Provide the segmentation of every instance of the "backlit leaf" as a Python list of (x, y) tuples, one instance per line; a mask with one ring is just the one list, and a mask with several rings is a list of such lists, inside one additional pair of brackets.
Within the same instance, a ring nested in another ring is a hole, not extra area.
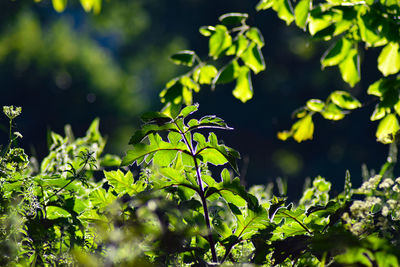
[(381, 120), (379, 124), (376, 132), (376, 136), (378, 141), (384, 143), (389, 143), (393, 142), (393, 136), (398, 132), (400, 128), (398, 120), (395, 114), (388, 114)]
[(332, 120), (340, 120), (344, 118), (345, 114), (336, 104), (332, 103), (331, 103), (327, 105), (321, 113), (321, 114), (325, 119)]
[(318, 99), (309, 99), (306, 104), (308, 109), (315, 112), (321, 112), (323, 109), (325, 105), (326, 104), (322, 101)]
[(330, 66), (338, 65), (340, 63), (345, 59), (348, 54), (350, 50), (352, 45), (350, 41), (345, 38), (342, 38), (337, 42), (328, 50), (325, 53), (321, 59), (321, 64), (323, 67)]
[(196, 70), (193, 75), (195, 81), (199, 82), (201, 84), (211, 84), (213, 79), (215, 78), (218, 73), (218, 70), (212, 65), (204, 65)]
[(344, 60), (339, 64), (339, 68), (343, 79), (346, 82), (351, 86), (354, 87), (354, 85), (360, 81), (359, 59), (359, 57), (358, 53), (356, 49), (351, 49), (350, 51)]
[(226, 49), (231, 46), (232, 42), (232, 38), (229, 33), (226, 27), (222, 25), (217, 25), (215, 29), (215, 31), (211, 36), (209, 42), (209, 55), (215, 59), (217, 59), (222, 52)]
[(173, 54), (170, 58), (175, 64), (188, 66), (191, 67), (195, 61), (195, 59), (196, 55), (194, 51), (186, 50), (185, 50), (177, 53)]
[(399, 45), (400, 44), (391, 42), (385, 46), (382, 50), (378, 58), (378, 68), (384, 76), (388, 76), (388, 75), (397, 73), (400, 69), (400, 60)]
[(314, 126), (311, 115), (306, 116), (295, 123), (292, 128), (293, 133), (293, 137), (297, 142), (301, 142), (313, 138)]
[(256, 43), (259, 48), (262, 48), (264, 45), (264, 39), (261, 33), (258, 28), (252, 27), (246, 32), (246, 36), (252, 41)]
[(247, 18), (248, 18), (248, 14), (244, 13), (228, 13), (219, 17), (219, 21), (224, 24), (227, 25), (235, 25), (244, 23)]
[(236, 98), (240, 100), (244, 103), (251, 99), (253, 96), (253, 91), (250, 74), (250, 71), (248, 67), (242, 66), (240, 69), (240, 73), (237, 79), (237, 82), (235, 88), (232, 93)]
[(233, 61), (220, 70), (214, 80), (213, 83), (227, 83), (231, 82), (238, 77), (238, 76), (240, 72), (240, 67), (237, 61), (238, 60), (233, 60)]
[(337, 105), (338, 106), (342, 108), (351, 110), (354, 109), (361, 107), (361, 103), (349, 93), (345, 91), (334, 91), (330, 96), (331, 101)]
[(310, 0), (300, 0), (296, 6), (295, 9), (295, 24), (301, 28), (305, 29), (306, 24), (308, 19), (310, 10), (312, 6), (312, 1)]
[(265, 70), (265, 62), (262, 54), (260, 48), (255, 44), (257, 43), (252, 43), (241, 55), (240, 57), (247, 66), (256, 74), (260, 72), (261, 71)]

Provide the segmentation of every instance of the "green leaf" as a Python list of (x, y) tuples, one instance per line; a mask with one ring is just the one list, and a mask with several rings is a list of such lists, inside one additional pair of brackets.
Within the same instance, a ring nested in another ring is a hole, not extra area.
[(240, 57), (247, 66), (250, 67), (255, 74), (259, 73), (261, 71), (265, 70), (265, 62), (262, 54), (260, 48), (255, 44), (257, 43), (252, 43), (241, 55)]
[(327, 105), (321, 113), (321, 114), (325, 119), (332, 120), (340, 120), (344, 118), (345, 114), (336, 104), (332, 103), (331, 103)]
[(382, 119), (386, 114), (386, 108), (379, 106), (381, 105), (376, 105), (375, 109), (373, 113), (370, 118), (371, 121), (374, 121)]
[(199, 31), (202, 35), (207, 37), (212, 35), (215, 31), (215, 27), (211, 26), (203, 26), (201, 27), (200, 27)]
[(342, 38), (334, 44), (329, 50), (327, 50), (321, 59), (321, 65), (324, 67), (337, 65), (343, 61), (345, 59), (349, 52), (351, 48), (352, 44), (350, 41), (345, 38)]
[(351, 49), (350, 51), (344, 60), (339, 64), (339, 68), (343, 79), (346, 82), (351, 86), (354, 87), (354, 85), (360, 81), (359, 61), (359, 57), (358, 53), (356, 49)]
[(182, 117), (185, 118), (189, 115), (197, 111), (199, 106), (199, 104), (193, 104), (195, 105), (191, 105), (186, 107), (181, 110), (178, 116), (178, 117)]
[(218, 70), (212, 65), (204, 65), (196, 70), (193, 75), (194, 80), (200, 83), (201, 84), (211, 84), (213, 79), (217, 76), (218, 72)]
[(296, 122), (292, 127), (293, 137), (296, 141), (300, 143), (301, 142), (310, 139), (310, 141), (313, 137), (314, 128), (314, 124), (312, 120), (312, 115), (308, 115)]
[(385, 144), (393, 142), (393, 138), (400, 128), (398, 120), (395, 114), (388, 114), (381, 120), (378, 126), (376, 133), (377, 141), (381, 142)]
[(326, 104), (322, 101), (318, 99), (309, 99), (306, 104), (307, 108), (311, 110), (312, 111), (317, 112), (321, 112), (323, 109), (325, 105)]
[(135, 185), (133, 175), (129, 170), (125, 175), (121, 170), (116, 170), (118, 171), (110, 171), (108, 172), (104, 171), (104, 173), (106, 180), (110, 183), (108, 184), (112, 185), (116, 193), (119, 195), (127, 193), (129, 195), (133, 195), (138, 193), (144, 190), (145, 186), (145, 184), (140, 181), (138, 181)]
[(293, 20), (294, 20), (293, 9), (289, 0), (275, 0), (272, 7), (277, 13), (278, 17), (286, 22), (287, 25), (290, 25)]
[(228, 13), (220, 16), (219, 19), (220, 22), (225, 25), (231, 25), (244, 24), (247, 18), (248, 18), (248, 14), (244, 13)]
[[(147, 124), (142, 127), (142, 129), (135, 131), (129, 142), (129, 144), (135, 145), (142, 141), (145, 137), (151, 134), (157, 133), (165, 131), (177, 131), (177, 128), (175, 124), (169, 123), (165, 123), (167, 124), (161, 125)], [(154, 122), (159, 122), (159, 119)], [(171, 120), (168, 116), (169, 121)]]
[(109, 192), (106, 192), (105, 189), (101, 188), (98, 188), (90, 192), (89, 197), (92, 207), (102, 209), (111, 204), (116, 198), (114, 195)]
[[(261, 48), (265, 45), (263, 36), (258, 28), (252, 27), (246, 33), (246, 37), (250, 39), (252, 41), (256, 43), (259, 48)], [(246, 46), (247, 48), (247, 43)]]
[(215, 31), (211, 36), (209, 42), (209, 56), (214, 57), (212, 58), (217, 59), (221, 53), (232, 45), (232, 38), (229, 33), (226, 27), (222, 25), (217, 25), (215, 29)]
[(309, 17), (309, 13), (312, 7), (312, 1), (310, 0), (300, 0), (295, 8), (295, 22), (298, 27), (305, 29), (308, 17)]
[(250, 71), (248, 67), (242, 66), (240, 69), (240, 73), (237, 79), (236, 87), (233, 91), (233, 95), (244, 103), (251, 99), (253, 96), (253, 91), (250, 74)]
[(258, 231), (266, 228), (271, 225), (268, 215), (268, 212), (263, 208), (260, 207), (254, 211), (249, 209), (248, 214), (244, 220), (239, 216), (237, 217), (239, 218), (238, 223), (237, 221), (238, 226), (235, 232), (235, 234), (238, 238), (247, 239), (258, 232)]
[(153, 162), (155, 165), (162, 166), (162, 167), (170, 165), (175, 159), (177, 155), (177, 151), (175, 150), (162, 150), (155, 153), (153, 158)]
[(196, 55), (194, 51), (186, 50), (184, 50), (177, 53), (173, 54), (170, 58), (175, 64), (188, 66), (191, 67), (195, 61)]
[(71, 214), (66, 210), (60, 207), (56, 206), (46, 206), (46, 218), (50, 220), (54, 220), (54, 219), (71, 217)]
[(52, 0), (53, 7), (58, 13), (59, 11), (59, 13), (64, 11), (66, 7), (67, 3), (67, 0)]
[(274, 3), (274, 1), (272, 0), (260, 0), (256, 7), (256, 9), (257, 11), (264, 10), (271, 8)]
[(358, 108), (362, 106), (360, 102), (349, 93), (345, 91), (334, 91), (330, 96), (331, 101), (341, 108), (351, 110)]
[(237, 78), (240, 72), (240, 67), (237, 61), (238, 60), (234, 60), (222, 68), (218, 73), (213, 82), (214, 84), (217, 83), (227, 83), (231, 82)]
[(378, 58), (378, 68), (384, 76), (388, 76), (388, 75), (397, 73), (400, 69), (400, 60), (399, 45), (400, 44), (391, 42), (385, 46), (382, 50)]
[(362, 12), (359, 12), (358, 16), (357, 16), (360, 35), (361, 39), (369, 46), (380, 46), (386, 44), (387, 42), (386, 38), (380, 36), (379, 32), (378, 27), (381, 22), (377, 21), (377, 18), (380, 19), (379, 17), (369, 12), (366, 14), (362, 14)]

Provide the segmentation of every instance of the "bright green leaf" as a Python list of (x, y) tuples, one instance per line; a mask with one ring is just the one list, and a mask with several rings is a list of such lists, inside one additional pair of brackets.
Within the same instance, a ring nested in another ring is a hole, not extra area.
[(376, 133), (377, 140), (385, 144), (393, 142), (393, 138), (400, 128), (398, 120), (395, 114), (388, 114), (381, 120), (378, 126)]
[[(252, 41), (256, 43), (259, 48), (262, 48), (264, 45), (264, 39), (261, 33), (258, 28), (252, 27), (246, 32), (246, 36)], [(247, 44), (246, 45), (247, 47)]]
[(299, 143), (306, 140), (310, 139), (310, 141), (313, 137), (314, 128), (314, 124), (312, 120), (312, 116), (311, 115), (307, 115), (307, 116), (301, 119), (295, 123), (292, 127), (293, 134), (293, 138)]
[(200, 83), (201, 84), (211, 84), (213, 80), (217, 75), (218, 74), (218, 70), (212, 65), (204, 65), (196, 70), (193, 75), (194, 80)]
[(53, 8), (58, 12), (63, 12), (65, 9), (67, 4), (67, 0), (52, 0)]
[(309, 99), (306, 104), (308, 109), (315, 112), (321, 112), (323, 109), (325, 105), (326, 104), (322, 101), (318, 99)]
[(250, 75), (250, 71), (248, 67), (242, 66), (240, 69), (240, 73), (237, 79), (236, 87), (233, 91), (233, 95), (244, 103), (251, 99), (253, 96), (253, 91), (251, 79)]
[(384, 76), (388, 76), (388, 75), (397, 73), (400, 69), (400, 61), (399, 44), (397, 43), (391, 42), (385, 46), (382, 50), (378, 58), (378, 68)]
[(259, 47), (254, 43), (252, 43), (241, 55), (240, 57), (247, 66), (250, 67), (255, 74), (259, 73), (261, 71), (265, 70), (265, 62), (263, 56)]
[(337, 42), (328, 50), (325, 53), (321, 59), (321, 65), (324, 67), (337, 65), (343, 61), (345, 59), (349, 52), (351, 48), (352, 44), (350, 41), (345, 38), (342, 38)]
[(330, 96), (331, 101), (341, 108), (350, 110), (358, 108), (362, 106), (360, 102), (349, 93), (345, 91), (334, 91)]
[(215, 27), (211, 26), (203, 26), (201, 27), (200, 27), (199, 31), (202, 35), (207, 37), (212, 35), (215, 31)]
[(382, 119), (386, 114), (386, 108), (382, 107), (379, 106), (381, 105), (376, 105), (375, 109), (373, 113), (370, 118), (371, 121), (374, 121)]
[(211, 36), (209, 40), (209, 55), (215, 59), (217, 59), (221, 53), (232, 45), (232, 38), (229, 33), (226, 27), (222, 25), (217, 25), (215, 29), (215, 31)]
[(344, 60), (339, 64), (339, 68), (343, 79), (346, 82), (351, 86), (354, 87), (354, 85), (360, 81), (359, 59), (359, 57), (358, 53), (356, 49), (351, 49), (350, 51)]
[(344, 118), (345, 114), (336, 104), (332, 103), (331, 103), (327, 105), (321, 113), (321, 114), (325, 119), (332, 120), (340, 120)]
[(290, 25), (293, 20), (294, 20), (293, 9), (289, 0), (275, 0), (272, 7), (277, 13), (278, 17), (286, 22), (287, 25)]
[(300, 0), (296, 6), (295, 9), (295, 24), (301, 28), (305, 29), (308, 17), (309, 17), (309, 13), (312, 7), (312, 1), (310, 0)]

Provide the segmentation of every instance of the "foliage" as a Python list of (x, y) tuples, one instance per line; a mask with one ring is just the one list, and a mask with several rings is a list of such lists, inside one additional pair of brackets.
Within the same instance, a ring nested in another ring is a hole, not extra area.
[[(179, 266), (238, 265), (243, 264), (273, 266), (399, 266), (400, 255), (399, 232), (400, 178), (393, 179), (393, 166), (397, 158), (396, 137), (400, 127), (397, 119), (398, 91), (396, 78), (383, 78), (369, 87), (368, 93), (381, 98), (374, 119), (382, 119), (377, 130), (378, 141), (391, 144), (388, 160), (379, 174), (368, 178), (359, 188), (352, 188), (350, 173), (346, 172), (344, 191), (336, 196), (330, 194), (331, 183), (319, 175), (314, 179), (310, 188), (305, 189), (298, 203), (289, 202), (284, 195), (274, 196), (271, 191), (259, 186), (247, 189), (240, 182), (237, 160), (241, 157), (238, 152), (222, 143), (213, 131), (232, 130), (221, 118), (211, 115), (199, 119), (191, 118), (198, 109), (198, 104), (192, 104), (193, 92), (198, 92), (203, 83), (214, 88), (216, 84), (237, 81), (232, 95), (244, 102), (253, 96), (250, 73), (256, 74), (266, 68), (261, 51), (264, 41), (259, 30), (246, 24), (249, 15), (242, 13), (230, 13), (220, 16), (220, 25), (201, 27), (200, 33), (209, 38), (209, 60), (201, 60), (194, 51), (185, 50), (172, 55), (172, 62), (192, 68), (189, 72), (170, 81), (159, 96), (165, 105), (162, 111), (145, 113), (142, 117), (144, 125), (133, 134), (129, 142), (131, 147), (122, 159), (112, 155), (101, 156), (106, 142), (98, 131), (99, 119), (94, 120), (84, 137), (75, 139), (69, 126), (65, 128), (65, 137), (52, 132), (48, 135), (49, 155), (39, 164), (34, 158), (30, 159), (16, 141), (23, 136), (14, 130), (14, 121), (21, 113), (21, 107), (3, 106), (3, 111), (9, 121), (9, 141), (0, 153), (0, 186), (1, 264), (7, 266), (50, 266), (54, 265), (105, 266)], [(308, 26), (308, 32), (316, 39), (330, 40), (340, 38), (321, 60), (323, 66), (339, 65), (343, 79), (353, 87), (360, 79), (358, 63), (358, 42), (364, 42), (368, 47), (385, 46), (378, 57), (378, 67), (384, 76), (396, 74), (400, 67), (397, 63), (398, 39), (392, 31), (398, 20), (398, 4), (389, 1), (361, 2), (333, 0), (313, 6), (311, 0), (300, 0), (293, 12), (290, 0), (263, 0), (256, 6), (259, 10), (271, 8), (288, 24), (294, 21), (301, 28)], [(292, 137), (299, 142), (312, 138), (314, 127), (312, 116), (317, 113), (330, 120), (341, 120), (347, 112), (363, 105), (347, 91), (333, 91), (325, 102), (318, 99), (310, 99), (304, 107), (296, 112), (297, 121), (290, 130), (279, 134), (280, 139)], [(53, 6), (61, 12), (65, 7), (66, 1), (53, 1)], [(218, 166), (226, 167), (219, 171)]]

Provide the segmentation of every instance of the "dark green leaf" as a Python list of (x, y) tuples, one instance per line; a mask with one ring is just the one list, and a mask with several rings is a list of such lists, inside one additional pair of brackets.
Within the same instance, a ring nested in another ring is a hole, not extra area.
[(185, 50), (177, 53), (173, 54), (170, 58), (175, 64), (188, 66), (190, 67), (194, 64), (196, 57), (195, 51)]

